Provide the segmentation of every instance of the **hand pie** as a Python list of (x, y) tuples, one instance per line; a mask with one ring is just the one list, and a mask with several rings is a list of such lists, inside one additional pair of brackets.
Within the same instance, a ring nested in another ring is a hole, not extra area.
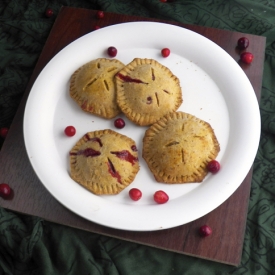
[(220, 147), (214, 132), (210, 124), (192, 115), (182, 112), (172, 112), (162, 118), (146, 130), (143, 140), (143, 150), (142, 155), (155, 178), (158, 182), (169, 183), (177, 183), (200, 182), (204, 179), (208, 172), (207, 167), (208, 162), (216, 158), (220, 150)]
[(89, 62), (85, 64), (75, 71), (71, 78), (70, 87), (70, 95), (84, 111), (94, 114), (107, 119), (113, 118), (119, 114), (120, 110), (116, 102), (116, 90), (114, 82), (114, 75), (124, 67), (124, 64), (119, 61), (115, 59), (110, 59), (100, 58)]
[(150, 125), (166, 114), (172, 111), (176, 111), (182, 103), (182, 93), (178, 78), (166, 67), (152, 59), (145, 59), (135, 58), (132, 62), (127, 65), (118, 73), (117, 73), (115, 78), (117, 89), (117, 102), (122, 112), (132, 121), (138, 125), (144, 126), (146, 125)]
[(120, 192), (130, 184), (134, 180), (136, 175), (139, 170), (139, 165), (137, 149), (134, 141), (128, 137), (111, 130), (107, 129), (87, 133), (82, 137), (70, 151), (70, 172), (71, 178), (95, 194), (99, 195), (104, 194), (116, 194)]

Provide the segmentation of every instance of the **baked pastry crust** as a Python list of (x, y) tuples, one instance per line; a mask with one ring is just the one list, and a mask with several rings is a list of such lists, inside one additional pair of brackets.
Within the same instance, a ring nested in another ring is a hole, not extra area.
[(143, 150), (142, 155), (155, 178), (158, 182), (169, 183), (177, 183), (200, 182), (204, 179), (208, 172), (207, 167), (208, 162), (216, 158), (220, 150), (220, 146), (213, 130), (210, 124), (190, 114), (182, 112), (174, 112), (166, 115), (146, 130), (143, 140)]
[(70, 85), (70, 95), (84, 111), (94, 114), (107, 119), (113, 118), (119, 114), (120, 110), (117, 104), (116, 99), (116, 89), (114, 79), (115, 74), (123, 68), (124, 64), (117, 59), (113, 59), (99, 58), (100, 59), (93, 60), (85, 64), (78, 69), (74, 72), (71, 78)]
[(70, 152), (70, 172), (71, 178), (95, 194), (99, 195), (106, 194), (117, 194), (129, 185), (134, 179), (139, 170), (138, 152), (137, 151), (135, 142), (130, 138), (109, 129), (86, 133), (75, 145)]
[(179, 80), (169, 69), (153, 59), (145, 59), (135, 58), (132, 62), (127, 65), (117, 74), (115, 78), (117, 89), (117, 102), (122, 112), (133, 122), (141, 126), (150, 125), (166, 114), (172, 111), (176, 111), (182, 103), (182, 93)]

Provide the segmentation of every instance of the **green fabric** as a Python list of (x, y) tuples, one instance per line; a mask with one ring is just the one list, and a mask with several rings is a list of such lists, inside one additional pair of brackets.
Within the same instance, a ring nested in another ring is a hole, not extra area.
[(66, 0), (61, 1), (53, 0), (1, 0), (0, 8), (0, 127), (9, 127), (41, 51), (56, 17), (46, 18), (44, 14), (46, 8), (51, 7), (56, 14), (62, 5), (110, 11), (124, 14), (145, 16), (182, 22), (266, 36), (267, 40), (261, 102), (262, 134), (259, 149), (255, 161), (247, 223), (241, 265), (237, 267), (230, 266), (123, 241), (47, 222), (39, 218), (22, 215), (0, 208), (0, 274), (32, 274), (47, 275), (54, 274), (133, 275), (153, 274), (157, 275), (206, 274), (275, 274), (275, 108), (275, 39), (275, 0), (199, 0), (195, 1), (181, 0), (168, 1), (164, 3), (158, 0)]

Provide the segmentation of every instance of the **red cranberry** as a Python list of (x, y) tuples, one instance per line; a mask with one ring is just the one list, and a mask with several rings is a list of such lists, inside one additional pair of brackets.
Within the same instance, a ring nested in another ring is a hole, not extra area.
[(219, 162), (215, 160), (211, 160), (207, 165), (207, 167), (208, 171), (212, 173), (216, 173), (220, 170), (220, 166)]
[(64, 131), (64, 132), (67, 136), (71, 137), (75, 135), (76, 131), (75, 127), (71, 126), (67, 126)]
[(110, 57), (115, 57), (117, 54), (117, 49), (114, 47), (112, 46), (108, 48), (107, 51), (107, 52)]
[(247, 48), (249, 46), (249, 42), (248, 38), (244, 37), (240, 37), (242, 38), (238, 39), (237, 45), (239, 49), (243, 50)]
[(254, 58), (253, 54), (249, 52), (245, 52), (240, 55), (240, 59), (243, 63), (248, 64), (252, 63), (252, 62)]
[(169, 197), (164, 191), (160, 190), (158, 191), (156, 191), (154, 195), (154, 201), (159, 204), (163, 204), (167, 202), (169, 199)]
[(94, 28), (94, 30), (96, 30), (100, 29), (100, 26), (96, 25)]
[(45, 16), (49, 18), (53, 16), (54, 13), (52, 9), (50, 8), (48, 8), (45, 13)]
[(11, 198), (10, 197), (12, 193), (12, 190), (9, 185), (5, 183), (1, 183), (0, 186), (0, 196), (5, 199)]
[(125, 121), (121, 118), (117, 118), (114, 122), (114, 126), (119, 129), (121, 129), (125, 127)]
[(102, 11), (97, 11), (97, 14), (96, 15), (98, 19), (102, 19), (104, 16), (104, 12)]
[(0, 129), (0, 135), (2, 138), (6, 138), (7, 134), (9, 129), (5, 127), (4, 127)]
[(165, 49), (162, 49), (161, 53), (163, 57), (168, 57), (170, 54), (170, 50), (167, 48), (163, 48)]
[(132, 200), (137, 201), (142, 197), (142, 193), (139, 189), (135, 188), (133, 188), (129, 190), (129, 195)]
[(199, 228), (199, 233), (202, 237), (206, 237), (212, 234), (212, 230), (208, 225), (204, 225)]

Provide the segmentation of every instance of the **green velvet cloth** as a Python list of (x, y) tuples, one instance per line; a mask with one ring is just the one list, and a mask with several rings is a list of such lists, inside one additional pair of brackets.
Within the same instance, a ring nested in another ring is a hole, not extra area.
[[(104, 274), (117, 275), (146, 275), (241, 274), (249, 275), (254, 274), (275, 275), (275, 114), (275, 0), (178, 0), (163, 2), (155, 0), (10, 0), (1, 0), (0, 5), (0, 127), (9, 127), (42, 49), (61, 6), (68, 6), (102, 10), (131, 15), (138, 15), (182, 22), (254, 34), (267, 37), (261, 100), (260, 107), (261, 111), (262, 127), (260, 146), (254, 164), (254, 169), (241, 266), (235, 267), (144, 246), (51, 223), (35, 217), (22, 215), (0, 208), (0, 274), (16, 275), (20, 274), (41, 275), (59, 274), (76, 275), (100, 275)], [(54, 16), (50, 18), (45, 17), (45, 10), (49, 7), (54, 10)]]

